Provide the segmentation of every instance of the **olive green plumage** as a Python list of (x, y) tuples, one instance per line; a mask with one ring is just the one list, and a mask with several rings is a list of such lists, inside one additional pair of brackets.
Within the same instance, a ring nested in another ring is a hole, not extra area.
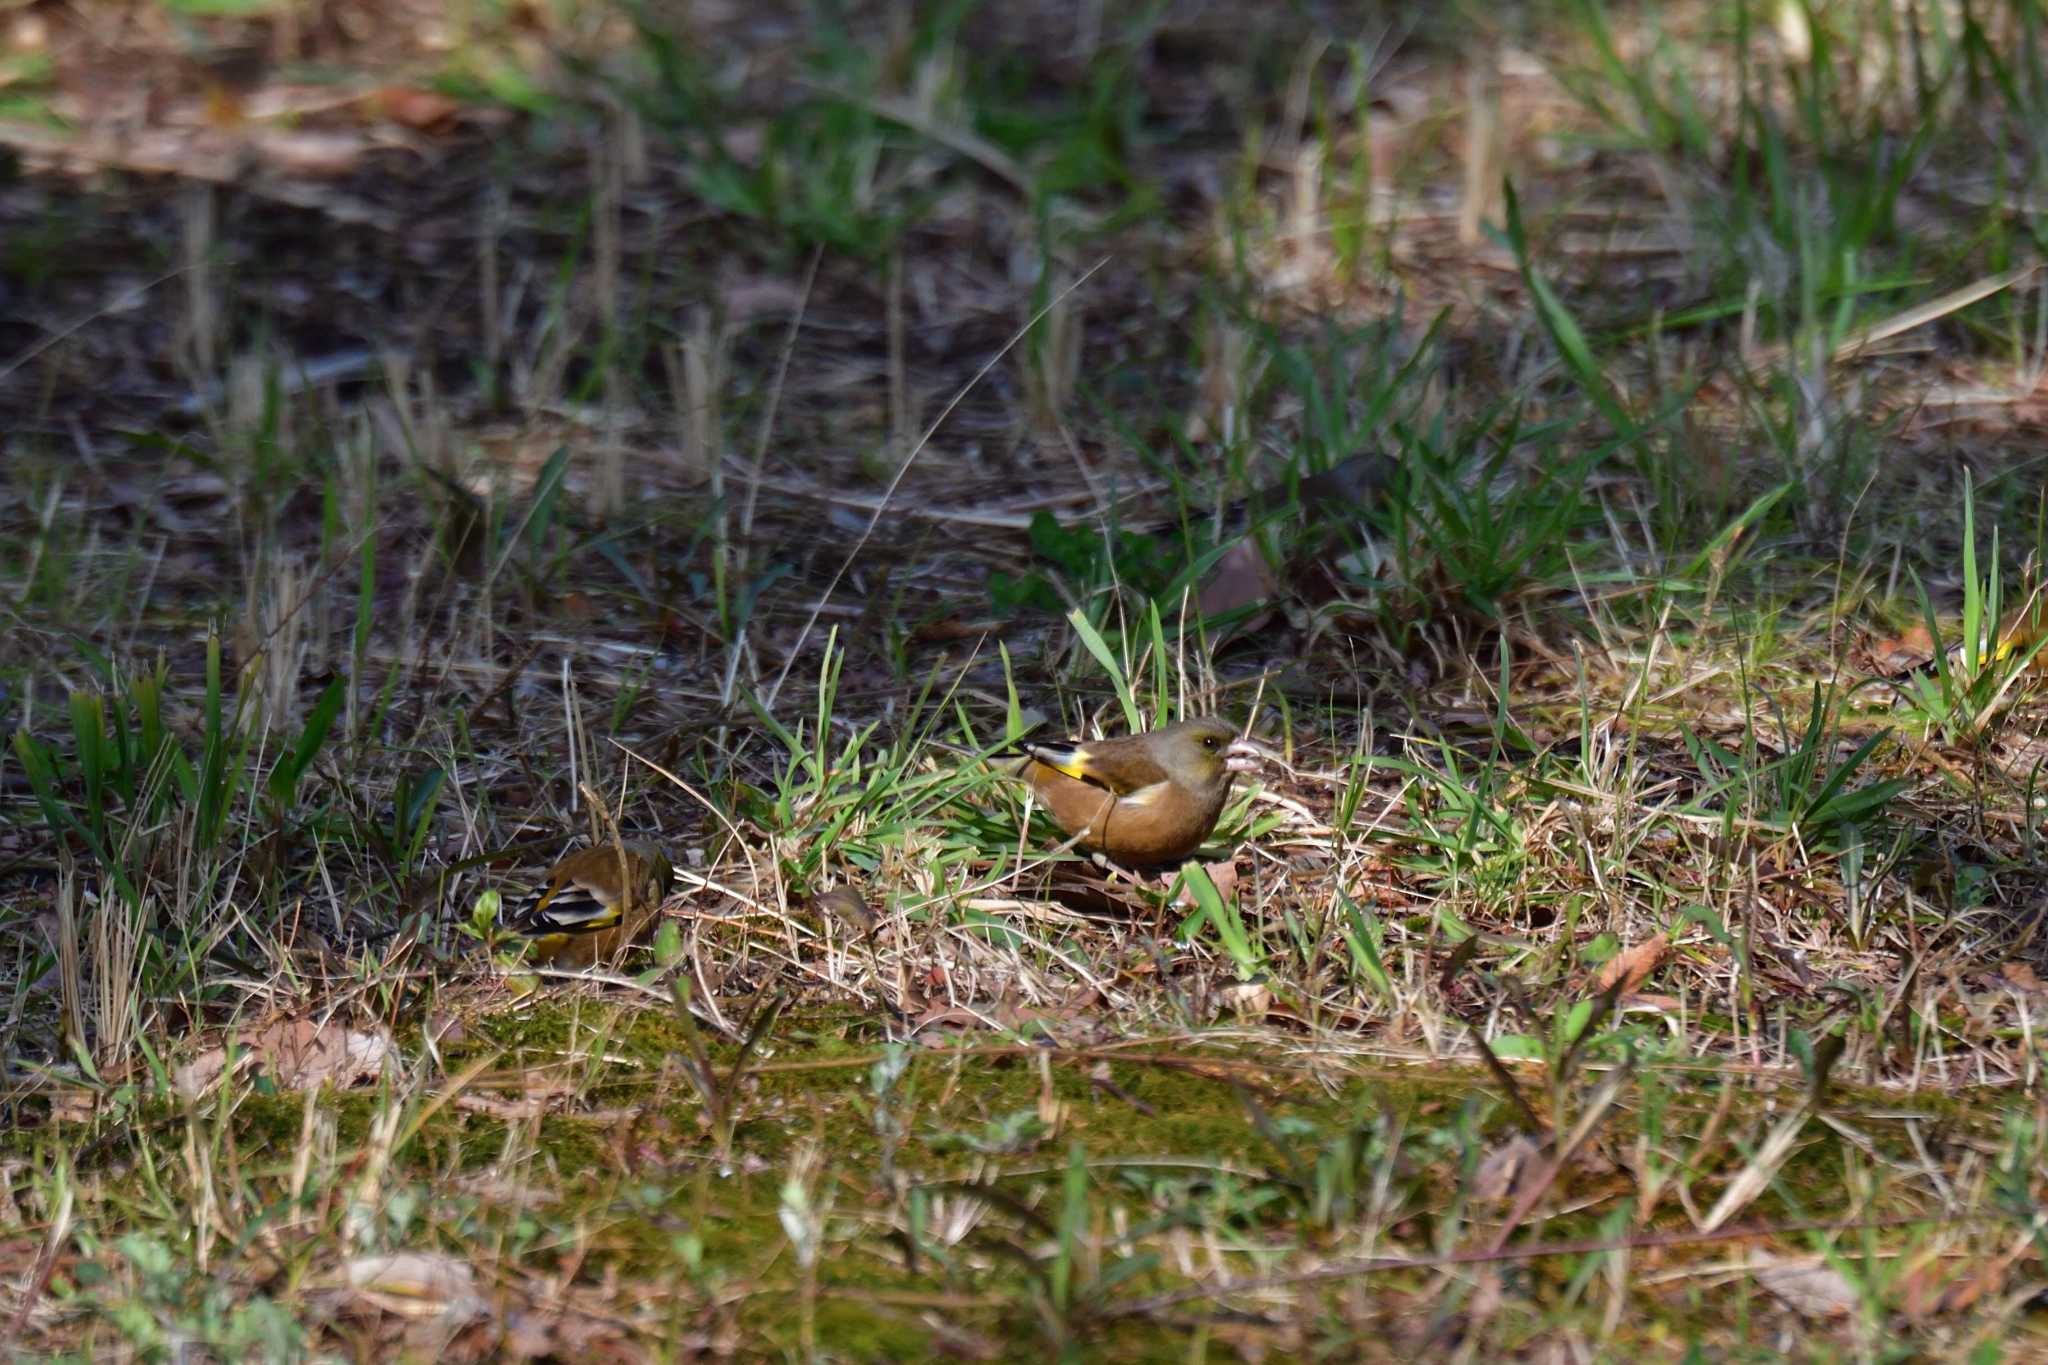
[(672, 884), (673, 868), (665, 852), (650, 842), (631, 840), (620, 845), (604, 844), (585, 849), (563, 859), (550, 870), (544, 887), (523, 903), (500, 912), (500, 928), (532, 940), (531, 958), (560, 966), (586, 966), (613, 960), (622, 948), (638, 939), (652, 923)]
[(1209, 837), (1227, 801), (1235, 774), (1253, 769), (1261, 751), (1220, 719), (1199, 717), (1139, 735), (1061, 745), (1027, 744), (1020, 772), (1061, 827), (1078, 838), (1080, 846), (1130, 866), (1154, 866), (1186, 859)]

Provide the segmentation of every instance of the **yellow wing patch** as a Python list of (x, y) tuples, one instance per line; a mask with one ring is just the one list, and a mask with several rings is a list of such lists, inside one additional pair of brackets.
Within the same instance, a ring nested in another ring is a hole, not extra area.
[(571, 883), (552, 888), (536, 900), (500, 917), (503, 927), (536, 939), (549, 941), (571, 935), (597, 932), (611, 927), (621, 920), (621, 910), (617, 902), (607, 902), (584, 888)]
[(1090, 756), (1086, 746), (1078, 746), (1064, 750), (1041, 748), (1034, 749), (1030, 752), (1036, 760), (1057, 771), (1076, 780), (1087, 781), (1093, 780), (1093, 775), (1089, 769)]

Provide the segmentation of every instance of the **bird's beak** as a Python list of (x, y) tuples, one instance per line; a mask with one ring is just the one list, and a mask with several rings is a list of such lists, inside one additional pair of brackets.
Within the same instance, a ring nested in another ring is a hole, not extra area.
[(1256, 771), (1275, 756), (1267, 747), (1253, 740), (1241, 738), (1232, 742), (1225, 751), (1227, 772), (1240, 773)]

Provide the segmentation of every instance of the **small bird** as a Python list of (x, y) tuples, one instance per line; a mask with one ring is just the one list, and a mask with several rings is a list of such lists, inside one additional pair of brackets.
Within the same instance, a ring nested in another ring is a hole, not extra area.
[(863, 895), (851, 886), (843, 885), (836, 888), (818, 893), (813, 898), (813, 904), (823, 913), (841, 924), (859, 938), (872, 938), (877, 926), (876, 916)]
[(612, 960), (624, 946), (633, 942), (650, 926), (673, 881), (673, 868), (665, 852), (650, 842), (630, 840), (618, 845), (602, 844), (569, 855), (550, 869), (544, 889), (517, 907), (500, 912), (500, 928), (532, 940), (531, 958), (557, 966), (582, 967)]
[(1130, 867), (1154, 866), (1186, 859), (1211, 834), (1227, 800), (1235, 774), (1254, 770), (1263, 752), (1220, 718), (1189, 719), (1145, 734), (1067, 745), (1023, 745), (1026, 758), (1019, 770), (1057, 822), (1084, 847)]

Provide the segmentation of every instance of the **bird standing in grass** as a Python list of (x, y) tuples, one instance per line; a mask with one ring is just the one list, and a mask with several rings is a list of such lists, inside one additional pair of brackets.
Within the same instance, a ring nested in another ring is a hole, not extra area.
[(500, 928), (532, 940), (531, 958), (556, 966), (583, 967), (613, 960), (622, 948), (638, 939), (649, 928), (670, 888), (674, 869), (664, 852), (652, 843), (634, 840), (618, 844), (601, 844), (569, 855), (551, 869), (543, 889), (523, 903), (500, 914)]
[(1180, 861), (1191, 855), (1212, 832), (1226, 802), (1236, 773), (1253, 770), (1264, 753), (1221, 719), (1199, 717), (1148, 733), (1085, 743), (1022, 746), (1027, 758), (1019, 770), (1059, 825), (1085, 848), (1128, 866), (1147, 867)]

